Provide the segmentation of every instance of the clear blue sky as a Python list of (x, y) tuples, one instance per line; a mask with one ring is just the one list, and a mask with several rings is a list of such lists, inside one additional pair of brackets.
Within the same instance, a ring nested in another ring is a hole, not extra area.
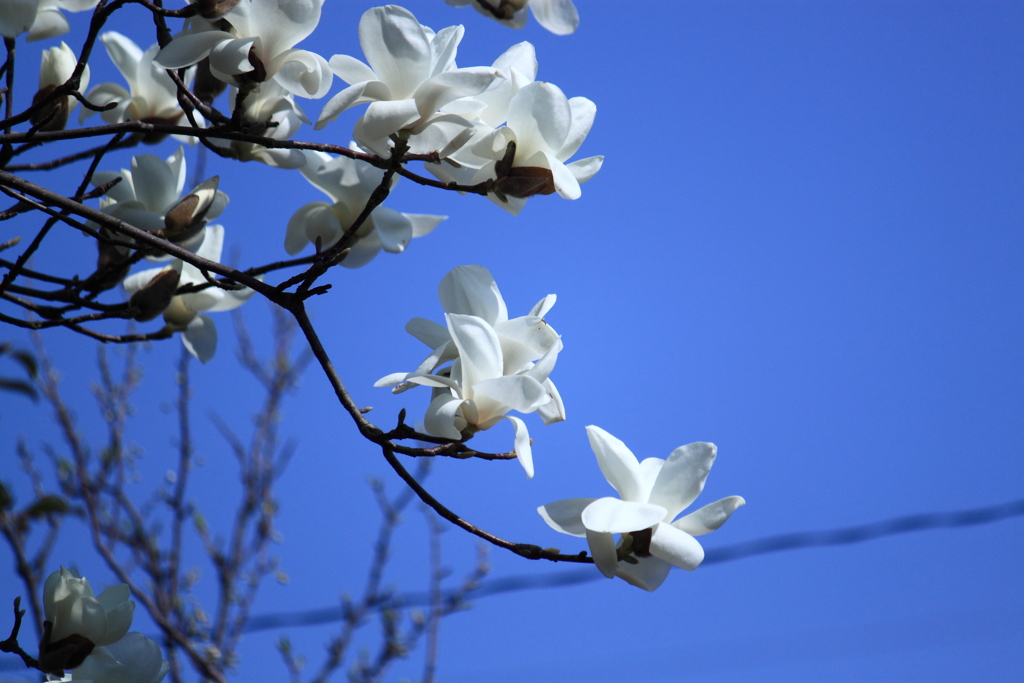
[[(386, 373), (414, 368), (423, 347), (402, 330), (410, 317), (441, 318), (435, 285), (455, 265), (478, 262), (492, 270), (512, 313), (524, 313), (546, 293), (560, 296), (548, 319), (566, 343), (554, 374), (570, 419), (548, 428), (531, 419), (537, 477), (528, 482), (516, 463), (439, 462), (428, 487), (460, 514), (505, 538), (575, 551), (584, 543), (548, 530), (533, 509), (561, 497), (610, 495), (587, 444), (584, 426), (596, 423), (625, 441), (639, 457), (663, 457), (683, 442), (715, 441), (720, 453), (701, 502), (738, 493), (749, 501), (723, 529), (703, 539), (708, 549), (780, 533), (841, 527), (912, 513), (970, 508), (1022, 498), (1024, 485), (1024, 7), (1014, 2), (579, 2), (582, 21), (576, 35), (556, 38), (533, 21), (517, 32), (433, 0), (406, 5), (428, 26), (467, 25), (458, 65), (485, 65), (518, 40), (536, 44), (542, 78), (598, 104), (597, 123), (579, 155), (604, 154), (605, 166), (576, 202), (536, 197), (516, 219), (481, 198), (449, 195), (400, 183), (388, 206), (407, 212), (447, 214), (451, 218), (400, 256), (384, 254), (362, 270), (330, 274), (335, 291), (313, 304), (315, 322), (355, 399), (384, 427), (403, 406), (421, 416), (425, 391), (394, 397), (371, 384)], [(486, 598), (442, 626), (439, 680), (452, 683), (590, 681), (1019, 681), (1024, 673), (1024, 518), (984, 526), (908, 534), (845, 547), (799, 550), (673, 573), (654, 595), (614, 581)], [(284, 434), (296, 437), (299, 449), (282, 484), (281, 556), (292, 583), (267, 588), (256, 612), (329, 607), (341, 591), (359, 592), (374, 522), (364, 476), (376, 473), (399, 490), (380, 455), (358, 438), (321, 375), (311, 369), (285, 411)], [(209, 160), (232, 202), (220, 219), (243, 265), (281, 259), (285, 224), (298, 205), (323, 198), (297, 174)], [(204, 416), (214, 410), (243, 431), (254, 406), (233, 354), (229, 319), (218, 317), (222, 348), (212, 364), (195, 370), (204, 467), (195, 495), (211, 513), (230, 511), (220, 496), (235, 484), (232, 456)], [(172, 397), (176, 340), (149, 349), (132, 438), (147, 449), (143, 468), (151, 486), (172, 463), (173, 415), (160, 410)], [(84, 423), (96, 415), (87, 395), (92, 344), (57, 332), (46, 337)], [(13, 479), (13, 442), (22, 433), (34, 448), (54, 438), (42, 409), (5, 397), (0, 426), (4, 479)], [(329, 0), (319, 30), (299, 48), (360, 56), (355, 28), (363, 4)], [(419, 590), (426, 582), (425, 526), (417, 511), (409, 512), (389, 577), (404, 590)], [(285, 678), (270, 631), (247, 639), (237, 679), (257, 683)], [(455, 530), (445, 535), (447, 563), (460, 577), (472, 564), (474, 540)], [(495, 549), (494, 576), (577, 569), (529, 562)], [(291, 639), (316, 667), (331, 626), (290, 631)], [(306, 127), (299, 137), (347, 143), (354, 117), (344, 117), (319, 134)], [(53, 561), (96, 567), (82, 556), (85, 538), (66, 537)], [(512, 431), (501, 425), (480, 438), (481, 447), (508, 449)], [(252, 331), (267, 329), (266, 306), (254, 300), (245, 309)], [(116, 79), (101, 50), (93, 60), (93, 83)], [(143, 12), (129, 7), (114, 26), (137, 33)], [(38, 64), (34, 46), (19, 53), (27, 79)], [(4, 587), (12, 586), (9, 553), (0, 551)], [(79, 45), (85, 17), (74, 15), (71, 45)], [(418, 653), (400, 674), (418, 677)], [(107, 166), (125, 166), (131, 154), (120, 153)]]

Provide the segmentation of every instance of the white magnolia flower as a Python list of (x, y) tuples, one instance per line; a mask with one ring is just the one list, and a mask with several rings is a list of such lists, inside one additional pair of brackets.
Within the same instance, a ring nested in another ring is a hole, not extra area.
[[(704, 551), (695, 537), (718, 529), (744, 501), (743, 497), (733, 496), (714, 502), (676, 520), (676, 516), (691, 504), (702, 490), (717, 454), (716, 445), (709, 443), (694, 443), (674, 449), (667, 460), (648, 458), (640, 463), (622, 441), (596, 426), (587, 426), (588, 437), (602, 473), (621, 498), (576, 498), (561, 500), (538, 508), (538, 512), (553, 529), (562, 533), (586, 538), (596, 566), (608, 578), (618, 576), (636, 586), (652, 592), (662, 584), (672, 566), (693, 570), (703, 561)], [(617, 550), (613, 536), (622, 533), (622, 543)]]
[(449, 5), (456, 6), (471, 5), (479, 12), (507, 26), (518, 29), (525, 26), (527, 18), (527, 5), (539, 23), (546, 29), (557, 35), (568, 35), (573, 33), (579, 25), (579, 13), (571, 0), (445, 0)]
[[(98, 187), (120, 176), (123, 180), (110, 189), (100, 203), (100, 208), (105, 212), (141, 229), (151, 232), (163, 231), (164, 236), (185, 248), (192, 250), (202, 242), (202, 226), (194, 224), (182, 236), (168, 233), (174, 226), (168, 225), (168, 214), (182, 203), (180, 199), (186, 178), (186, 167), (183, 148), (179, 146), (178, 150), (165, 160), (150, 154), (139, 155), (132, 158), (131, 167), (120, 172), (96, 172), (91, 181)], [(197, 222), (213, 219), (221, 213), (229, 201), (226, 194), (216, 189), (217, 181), (213, 177), (190, 192), (199, 199), (189, 209)], [(147, 255), (150, 260), (166, 260), (171, 258), (161, 254)]]
[(54, 37), (70, 32), (70, 26), (60, 10), (78, 12), (92, 9), (98, 4), (98, 0), (0, 0), (0, 34), (11, 39), (28, 30), (27, 40), (31, 42)]
[(581, 197), (580, 184), (592, 178), (601, 168), (603, 156), (590, 157), (567, 164), (563, 163), (578, 150), (591, 129), (596, 112), (595, 104), (583, 96), (567, 99), (558, 87), (546, 82), (533, 82), (522, 87), (511, 99), (508, 106), (507, 124), (472, 145), (473, 154), (491, 160), (478, 171), (470, 182), (474, 184), (491, 179), (495, 180), (494, 193), (487, 196), (515, 216), (520, 212), (529, 196), (556, 192), (567, 200)]
[[(290, 219), (285, 239), (285, 249), (291, 255), (297, 254), (308, 244), (315, 244), (318, 237), (324, 249), (336, 243), (361, 213), (375, 188), (379, 186), (384, 172), (366, 163), (341, 156), (334, 157), (322, 152), (304, 150), (306, 159), (302, 172), (308, 181), (331, 198), (334, 203), (314, 202), (301, 207)], [(341, 264), (346, 267), (357, 268), (371, 261), (382, 249), (390, 253), (402, 253), (413, 238), (429, 234), (446, 216), (401, 213), (382, 205), (376, 207), (356, 233), (357, 239), (350, 247), (351, 251)]]
[[(448, 273), (439, 287), (439, 295), (446, 312), (446, 328), (422, 318), (412, 319), (405, 329), (434, 350), (414, 373), (395, 373), (378, 380), (375, 387), (397, 386), (403, 389), (412, 384), (434, 387), (433, 397), (424, 419), (425, 430), (431, 434), (455, 440), (469, 438), (474, 432), (488, 429), (505, 418), (512, 423), (515, 431), (515, 451), (529, 478), (534, 472), (528, 431), (522, 419), (506, 415), (511, 409), (523, 413), (540, 412), (546, 425), (564, 419), (564, 409), (557, 391), (549, 378), (563, 343), (542, 318), (555, 302), (555, 295), (550, 295), (541, 300), (528, 316), (509, 320), (505, 304), (490, 273), (480, 266), (462, 266)], [(436, 366), (453, 359), (452, 365), (438, 371)]]
[[(39, 89), (33, 102), (46, 96), (58, 86), (62, 85), (72, 76), (78, 61), (77, 57), (68, 45), (62, 41), (60, 45), (43, 51), (41, 61), (39, 83)], [(69, 115), (79, 103), (73, 95), (69, 95), (64, 98), (51, 103), (33, 117), (33, 123), (41, 123), (45, 120), (50, 119), (43, 125), (46, 130), (62, 130), (65, 126)], [(88, 86), (90, 75), (89, 66), (85, 65), (79, 84), (79, 90), (84, 91)]]
[[(157, 55), (154, 62), (162, 68), (180, 68), (192, 65), (209, 56), (210, 72), (217, 78), (232, 85), (246, 87), (273, 79), (290, 93), (314, 99), (323, 97), (329, 90), (333, 77), (327, 62), (318, 54), (292, 47), (311, 34), (319, 22), (323, 0), (241, 0), (220, 18), (230, 24), (232, 31), (214, 30), (190, 30), (178, 34)], [(197, 27), (206, 28), (210, 24), (197, 21)]]
[(410, 145), (414, 152), (437, 151), (451, 144), (471, 124), (460, 116), (439, 111), (454, 100), (484, 92), (501, 76), (496, 69), (480, 67), (457, 69), (455, 63), (457, 48), (465, 31), (461, 25), (446, 28), (437, 33), (419, 23), (409, 11), (393, 5), (369, 9), (362, 17), (359, 26), (359, 40), (368, 64), (346, 55), (334, 55), (330, 61), (331, 70), (350, 86), (331, 98), (324, 107), (315, 127), (320, 129), (350, 107), (365, 103), (371, 104), (355, 126), (354, 137), (363, 145), (382, 155), (387, 153), (389, 136), (400, 131), (411, 133)]
[(96, 596), (89, 582), (75, 571), (63, 568), (49, 575), (44, 584), (43, 603), (46, 621), (52, 624), (50, 644), (55, 644), (64, 639), (75, 634), (85, 637), (96, 646), (109, 645), (124, 637), (132, 622), (135, 605), (130, 599), (130, 593), (127, 584), (118, 584), (107, 589)]
[(163, 659), (160, 648), (157, 643), (137, 632), (131, 632), (113, 644), (95, 648), (80, 666), (72, 670), (70, 681), (91, 681), (91, 683), (160, 683), (169, 671), (169, 663)]
[[(445, 313), (477, 316), (492, 326), (502, 347), (503, 374), (510, 375), (529, 368), (560, 342), (560, 337), (543, 318), (558, 300), (555, 294), (547, 295), (536, 304), (527, 315), (509, 319), (506, 305), (489, 270), (479, 265), (458, 266), (445, 275), (438, 288), (438, 295)], [(432, 373), (438, 367), (458, 357), (458, 349), (446, 327), (427, 319), (416, 317), (407, 322), (406, 331), (429, 347), (431, 352), (418, 368), (417, 373)], [(546, 425), (565, 420), (564, 405), (556, 387), (549, 378), (541, 382), (551, 398), (549, 402), (538, 407), (537, 412)], [(391, 391), (398, 393), (417, 385), (411, 383), (396, 385)]]
[[(226, 290), (216, 286), (211, 286), (199, 291), (174, 295), (163, 314), (164, 320), (170, 328), (180, 332), (182, 341), (187, 350), (201, 362), (206, 363), (214, 357), (217, 345), (217, 331), (214, 321), (201, 313), (233, 310), (247, 301), (255, 293), (247, 287), (236, 290)], [(135, 273), (124, 280), (123, 285), (128, 295), (133, 295), (166, 270), (173, 269), (180, 273), (178, 288), (191, 284), (203, 284), (208, 282), (200, 270), (192, 265), (176, 259), (166, 268), (155, 268)], [(197, 256), (219, 262), (223, 248), (224, 230), (221, 225), (208, 225), (204, 231), (202, 243), (195, 252)]]
[[(294, 97), (275, 81), (268, 81), (261, 84), (245, 98), (243, 108), (245, 121), (249, 127), (249, 132), (278, 140), (290, 139), (304, 123), (309, 124), (307, 117), (295, 102)], [(211, 139), (212, 143), (228, 150), (236, 158), (242, 161), (259, 161), (273, 167), (289, 169), (303, 168), (307, 157), (298, 149), (269, 148), (255, 143), (235, 140)], [(229, 108), (233, 111), (238, 89), (231, 87), (228, 98)]]
[[(117, 106), (101, 114), (106, 123), (117, 123), (129, 120), (156, 122), (183, 126), (185, 115), (178, 102), (175, 85), (164, 69), (154, 64), (153, 60), (160, 48), (156, 43), (144, 52), (131, 40), (118, 32), (110, 31), (99, 36), (108, 54), (128, 83), (129, 90), (115, 83), (102, 83), (88, 93), (87, 100), (101, 107), (113, 101)], [(84, 107), (79, 120), (84, 121), (95, 112)], [(190, 68), (186, 74), (185, 84), (190, 86), (195, 70)], [(196, 118), (202, 120), (196, 111)]]

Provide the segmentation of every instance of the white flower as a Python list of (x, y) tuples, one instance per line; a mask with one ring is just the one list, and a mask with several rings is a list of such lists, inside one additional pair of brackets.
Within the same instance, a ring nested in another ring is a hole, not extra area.
[(62, 35), (70, 31), (70, 26), (60, 10), (78, 12), (92, 9), (98, 4), (98, 0), (0, 0), (0, 34), (11, 39), (28, 30), (27, 40), (31, 42)]
[(64, 639), (75, 634), (85, 637), (96, 646), (108, 645), (121, 639), (127, 633), (132, 621), (135, 604), (130, 599), (130, 593), (127, 584), (118, 584), (107, 589), (96, 596), (88, 581), (72, 570), (63, 568), (51, 574), (45, 581), (43, 598), (45, 619), (52, 624), (50, 644), (55, 644)]
[(293, 49), (296, 44), (311, 34), (319, 22), (323, 0), (241, 0), (220, 18), (230, 24), (232, 31), (212, 30), (192, 30), (179, 33), (157, 55), (153, 62), (164, 68), (181, 68), (195, 64), (208, 56), (211, 73), (219, 79), (236, 87), (274, 80), (290, 93), (314, 99), (322, 97), (329, 91), (333, 76), (327, 63), (320, 55), (305, 50)]
[[(39, 83), (39, 89), (34, 99), (34, 103), (49, 94), (57, 87), (64, 84), (72, 76), (78, 61), (77, 56), (63, 40), (60, 45), (43, 51), (41, 61)], [(64, 98), (52, 102), (33, 116), (33, 123), (42, 124), (45, 130), (62, 130), (65, 126), (69, 115), (79, 103), (73, 95), (69, 95)], [(90, 75), (89, 66), (85, 65), (79, 84), (79, 91), (85, 90), (88, 86)]]
[(131, 632), (115, 643), (102, 647), (97, 647), (80, 666), (72, 670), (71, 681), (91, 681), (91, 683), (160, 683), (169, 670), (169, 663), (163, 659), (159, 646), (152, 640), (137, 632)]
[(445, 0), (449, 5), (456, 6), (472, 5), (477, 11), (507, 26), (518, 29), (526, 25), (527, 5), (541, 25), (556, 35), (569, 35), (575, 31), (579, 23), (578, 11), (571, 0)]
[(477, 172), (470, 182), (474, 184), (490, 179), (495, 179), (493, 201), (515, 215), (519, 214), (528, 196), (558, 192), (563, 198), (576, 199), (581, 196), (580, 184), (592, 178), (601, 168), (603, 156), (591, 157), (567, 164), (563, 163), (577, 151), (591, 130), (597, 107), (587, 98), (577, 97), (568, 100), (558, 87), (546, 82), (533, 82), (524, 86), (512, 97), (508, 107), (507, 124), (472, 145), (472, 153), (491, 161)]
[[(247, 301), (255, 293), (247, 287), (236, 290), (226, 290), (216, 286), (211, 286), (199, 291), (174, 295), (163, 314), (164, 320), (170, 328), (180, 332), (182, 341), (187, 350), (201, 362), (206, 363), (214, 357), (218, 338), (214, 320), (200, 313), (233, 310)], [(209, 282), (200, 270), (192, 265), (176, 259), (167, 268), (155, 268), (135, 273), (124, 280), (123, 285), (129, 295), (135, 294), (167, 269), (177, 270), (180, 274), (178, 288), (191, 284), (203, 284)], [(197, 256), (219, 262), (223, 248), (224, 230), (221, 225), (208, 225), (204, 231), (202, 243), (195, 252)]]
[(371, 104), (355, 126), (354, 137), (363, 145), (382, 155), (387, 153), (388, 137), (399, 131), (408, 131), (413, 137), (410, 141), (413, 152), (441, 150), (471, 124), (460, 116), (438, 112), (446, 105), (457, 99), (482, 93), (501, 75), (494, 69), (481, 67), (459, 69), (454, 66), (457, 49), (465, 30), (461, 25), (446, 28), (438, 33), (420, 24), (408, 10), (392, 5), (369, 9), (361, 18), (359, 28), (360, 43), (369, 65), (347, 55), (334, 55), (330, 61), (332, 71), (351, 86), (331, 98), (324, 107), (315, 127), (320, 129), (350, 107), (365, 103)]
[[(132, 40), (117, 32), (110, 31), (99, 36), (108, 54), (128, 83), (129, 91), (116, 83), (104, 83), (95, 87), (86, 95), (89, 101), (99, 106), (114, 102), (117, 106), (101, 113), (102, 117), (107, 123), (117, 123), (129, 120), (157, 122), (181, 126), (185, 115), (178, 102), (176, 86), (164, 69), (154, 64), (153, 60), (160, 48), (156, 43), (143, 52)], [(95, 112), (84, 107), (79, 120), (84, 121)], [(194, 75), (194, 68), (186, 73), (185, 84), (189, 85)]]
[[(554, 530), (574, 536), (586, 537), (596, 566), (608, 578), (618, 576), (636, 586), (652, 592), (662, 584), (672, 565), (691, 571), (703, 561), (704, 551), (694, 537), (717, 530), (745, 500), (736, 495), (719, 500), (676, 520), (676, 516), (691, 504), (701, 492), (717, 454), (716, 445), (708, 443), (694, 443), (675, 449), (667, 460), (648, 458), (640, 463), (623, 442), (596, 426), (587, 426), (588, 437), (602, 473), (622, 498), (577, 498), (561, 500), (538, 508), (538, 512)], [(622, 544), (617, 550), (613, 536), (616, 532), (622, 535)]]
[[(325, 249), (337, 242), (363, 210), (374, 189), (379, 186), (383, 176), (383, 171), (363, 162), (341, 156), (333, 158), (325, 153), (305, 149), (306, 165), (300, 169), (309, 182), (329, 196), (334, 203), (314, 202), (301, 207), (289, 220), (285, 241), (285, 249), (290, 254), (297, 254), (308, 244), (321, 240), (321, 247)], [(377, 206), (356, 233), (357, 239), (350, 247), (351, 251), (341, 264), (351, 268), (357, 268), (369, 262), (382, 250), (392, 253), (402, 253), (413, 238), (429, 234), (446, 216), (401, 213), (384, 206)]]
[[(439, 299), (446, 314), (475, 315), (493, 327), (501, 345), (504, 375), (514, 374), (538, 361), (554, 346), (560, 343), (560, 337), (543, 318), (558, 300), (555, 294), (547, 295), (536, 304), (527, 315), (509, 319), (506, 305), (489, 270), (479, 265), (458, 266), (445, 275), (438, 288)], [(458, 357), (458, 350), (447, 328), (433, 321), (418, 317), (407, 322), (406, 331), (429, 347), (432, 353), (418, 366), (417, 373), (431, 373), (438, 367)], [(543, 384), (551, 398), (550, 402), (540, 406), (537, 411), (546, 425), (565, 420), (564, 406), (556, 387), (550, 379), (544, 379)], [(391, 391), (398, 393), (417, 385), (409, 383), (395, 386)]]
[[(177, 216), (173, 211), (186, 200), (179, 200), (185, 183), (186, 167), (183, 148), (179, 146), (178, 150), (165, 160), (150, 154), (139, 155), (132, 158), (131, 167), (120, 172), (96, 172), (91, 181), (98, 187), (120, 176), (123, 180), (112, 187), (101, 201), (100, 207), (105, 212), (141, 229), (151, 232), (161, 231), (166, 238), (191, 251), (202, 242), (202, 226), (197, 222), (213, 219), (221, 213), (229, 201), (226, 194), (217, 190), (217, 178), (212, 178), (196, 187), (186, 198), (197, 197), (189, 211), (197, 221), (190, 226), (168, 225), (168, 215)], [(171, 257), (154, 253), (146, 256), (152, 260), (166, 260)]]
[[(553, 306), (556, 296), (549, 295), (536, 305), (529, 315), (509, 320), (505, 304), (489, 272), (480, 266), (461, 266), (447, 274), (439, 287), (439, 295), (446, 313), (447, 328), (421, 318), (414, 318), (405, 328), (434, 350), (414, 373), (394, 373), (379, 380), (374, 386), (397, 386), (403, 389), (412, 384), (429, 386), (435, 389), (424, 419), (425, 429), (431, 434), (456, 440), (467, 438), (477, 431), (489, 429), (503, 419), (511, 421), (515, 430), (515, 451), (529, 478), (533, 476), (532, 452), (527, 428), (521, 419), (506, 415), (511, 409), (523, 413), (540, 412), (546, 425), (564, 419), (564, 408), (557, 391), (549, 379), (562, 345), (560, 338), (543, 320), (543, 315)], [(451, 366), (435, 372), (436, 366), (454, 359)]]
[[(304, 123), (310, 123), (303, 111), (294, 101), (294, 97), (275, 81), (260, 83), (244, 100), (244, 119), (249, 127), (248, 132), (278, 140), (290, 139)], [(210, 142), (228, 150), (237, 159), (243, 161), (259, 161), (273, 167), (289, 169), (303, 168), (307, 159), (298, 149), (270, 148), (250, 142), (214, 138)], [(229, 108), (233, 111), (238, 89), (231, 87), (228, 98)]]

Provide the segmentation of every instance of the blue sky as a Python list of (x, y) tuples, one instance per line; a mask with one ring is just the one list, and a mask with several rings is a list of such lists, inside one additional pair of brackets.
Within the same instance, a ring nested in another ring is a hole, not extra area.
[[(356, 401), (386, 428), (402, 407), (421, 416), (426, 393), (391, 394), (371, 386), (377, 378), (418, 364), (423, 347), (402, 330), (411, 316), (441, 319), (436, 284), (452, 266), (476, 262), (491, 269), (513, 314), (524, 313), (546, 293), (560, 297), (548, 319), (566, 343), (554, 373), (569, 419), (549, 428), (530, 418), (537, 475), (529, 482), (515, 463), (439, 461), (427, 487), (462, 516), (506, 538), (576, 551), (584, 545), (548, 529), (533, 510), (561, 497), (611, 495), (587, 444), (584, 427), (596, 423), (625, 441), (639, 457), (664, 457), (680, 444), (701, 440), (717, 442), (720, 455), (699, 503), (738, 493), (749, 501), (722, 529), (702, 539), (708, 549), (782, 533), (848, 526), (906, 514), (978, 507), (1021, 498), (1024, 481), (1024, 127), (1024, 8), (1013, 2), (792, 2), (580, 3), (581, 26), (573, 37), (553, 37), (533, 22), (518, 33), (438, 1), (407, 4), (424, 25), (466, 24), (458, 65), (488, 64), (515, 41), (536, 44), (542, 78), (598, 104), (596, 124), (579, 155), (604, 154), (606, 165), (575, 202), (539, 196), (515, 219), (486, 201), (399, 184), (388, 205), (401, 211), (450, 215), (434, 233), (361, 269), (328, 274), (334, 290), (311, 305), (315, 323)], [(442, 626), (441, 681), (1015, 681), (1024, 676), (1024, 518), (989, 525), (900, 535), (851, 546), (790, 551), (675, 573), (652, 595), (613, 580), (484, 598)], [(286, 406), (283, 430), (299, 447), (280, 488), (283, 567), (292, 581), (266, 587), (256, 613), (332, 606), (340, 592), (359, 593), (375, 520), (364, 478), (376, 474), (400, 490), (379, 454), (356, 435), (323, 378), (312, 368)], [(297, 207), (322, 197), (296, 173), (209, 159), (232, 203), (220, 219), (243, 265), (280, 259), (286, 222)], [(213, 410), (243, 431), (257, 405), (233, 355), (230, 321), (221, 315), (221, 350), (211, 365), (194, 369), (203, 460), (194, 494), (211, 519), (231, 511), (234, 460), (206, 417)], [(155, 484), (173, 461), (173, 367), (180, 345), (175, 340), (148, 348), (131, 438), (146, 449), (140, 492)], [(86, 433), (100, 435), (90, 397), (92, 343), (58, 332), (45, 337)], [(44, 409), (7, 397), (0, 418), (4, 480), (14, 480), (14, 441), (22, 434), (33, 447), (57, 440)], [(418, 511), (408, 512), (388, 578), (403, 590), (421, 590), (427, 581), (425, 527)], [(355, 27), (364, 5), (332, 1), (306, 49), (360, 56)], [(272, 630), (246, 639), (238, 680), (282, 680)], [(53, 559), (103, 575), (83, 536), (68, 532)], [(459, 577), (471, 568), (476, 542), (455, 529), (444, 536), (447, 563)], [(493, 576), (577, 570), (522, 560), (495, 548)], [(332, 626), (290, 630), (293, 643), (316, 667)], [(79, 236), (69, 235), (35, 263), (77, 263)], [(299, 138), (346, 143), (354, 115), (316, 134), (306, 127)], [(500, 425), (479, 437), (480, 448), (509, 449), (512, 430)], [(244, 308), (251, 331), (269, 330), (266, 305), (254, 300)], [(141, 9), (129, 7), (112, 26), (136, 36)], [(93, 60), (93, 83), (117, 79), (101, 50)], [(23, 78), (34, 79), (34, 46), (18, 53)], [(2, 550), (3, 585), (14, 590), (9, 552)], [(80, 44), (85, 18), (75, 14), (70, 45)], [(418, 677), (419, 653), (395, 674)], [(45, 177), (55, 187), (75, 183), (72, 174)], [(126, 166), (131, 153), (118, 153), (106, 167)]]

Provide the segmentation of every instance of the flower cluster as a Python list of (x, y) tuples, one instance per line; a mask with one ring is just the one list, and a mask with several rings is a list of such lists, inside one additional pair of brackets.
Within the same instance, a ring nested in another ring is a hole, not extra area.
[(91, 681), (95, 683), (160, 683), (170, 668), (158, 645), (138, 632), (129, 632), (135, 608), (127, 584), (118, 584), (96, 595), (88, 581), (76, 572), (62, 567), (47, 578), (44, 585), (43, 603), (45, 616), (44, 633), (40, 648), (39, 664), (42, 669), (53, 674), (69, 669), (72, 673), (60, 680)]
[(525, 423), (519, 418), (506, 414), (512, 410), (522, 413), (538, 412), (546, 425), (565, 419), (564, 407), (555, 385), (549, 378), (562, 347), (561, 339), (545, 321), (544, 316), (555, 303), (555, 295), (546, 296), (525, 316), (509, 319), (505, 303), (489, 271), (479, 265), (456, 267), (443, 278), (439, 287), (439, 297), (445, 313), (446, 326), (421, 318), (414, 318), (406, 326), (407, 331), (433, 350), (415, 372), (390, 374), (376, 383), (377, 388), (391, 386), (400, 391), (419, 385), (433, 387), (433, 396), (424, 419), (424, 426), (430, 434), (455, 440), (465, 439), (504, 420), (511, 422), (515, 432), (515, 452), (528, 477), (534, 474), (530, 437)]
[[(455, 441), (465, 440), (507, 418), (515, 428), (515, 453), (530, 479), (534, 474), (531, 440), (523, 420), (506, 414), (512, 410), (522, 413), (538, 412), (546, 425), (566, 419), (565, 408), (550, 375), (563, 345), (560, 337), (543, 319), (557, 300), (554, 294), (543, 297), (526, 316), (510, 319), (504, 301), (488, 269), (475, 265), (456, 267), (443, 278), (438, 289), (447, 325), (420, 318), (410, 320), (405, 329), (432, 350), (414, 372), (389, 374), (375, 383), (376, 387), (391, 387), (396, 394), (420, 385), (432, 387), (432, 396), (422, 424), (429, 434)], [(662, 584), (673, 566), (693, 571), (704, 559), (704, 551), (694, 537), (718, 529), (745, 500), (738, 496), (728, 497), (676, 519), (700, 494), (718, 452), (714, 443), (694, 443), (677, 448), (667, 459), (648, 458), (640, 463), (623, 442), (595, 425), (586, 429), (600, 469), (621, 498), (571, 498), (537, 508), (541, 516), (555, 531), (586, 538), (595, 564), (605, 577), (620, 577), (631, 584), (652, 592)], [(617, 547), (614, 534), (622, 535)]]

